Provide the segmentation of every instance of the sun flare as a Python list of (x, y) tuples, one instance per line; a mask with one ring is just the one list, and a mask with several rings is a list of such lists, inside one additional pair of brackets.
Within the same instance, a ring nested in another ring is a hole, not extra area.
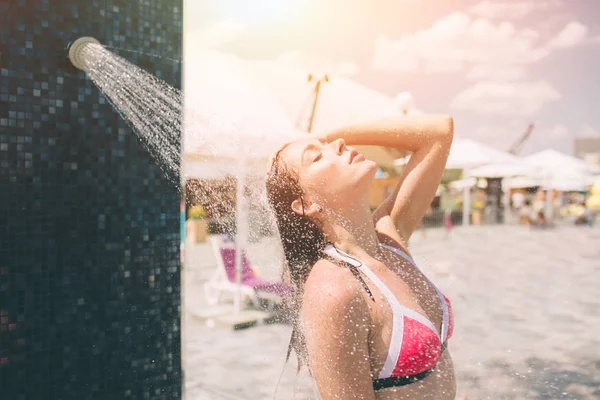
[(292, 18), (299, 10), (300, 0), (255, 0), (251, 1), (243, 0), (214, 0), (212, 5), (226, 18), (230, 18), (252, 24), (263, 24), (283, 21)]

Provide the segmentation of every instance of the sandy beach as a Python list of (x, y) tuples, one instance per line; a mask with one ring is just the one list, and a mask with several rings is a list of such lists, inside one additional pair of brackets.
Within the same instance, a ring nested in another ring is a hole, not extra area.
[[(600, 399), (600, 225), (593, 228), (564, 225), (550, 230), (537, 230), (516, 226), (480, 226), (455, 229), (448, 239), (440, 229), (429, 229), (424, 239), (418, 231), (410, 242), (410, 250), (418, 264), (452, 301), (456, 321), (454, 335), (449, 344), (457, 373), (458, 393), (472, 399)], [(208, 326), (194, 315), (194, 311), (205, 307), (201, 284), (215, 268), (213, 251), (207, 244), (186, 245), (183, 316), (185, 392), (187, 400), (222, 399), (272, 399), (279, 376), (283, 371), (277, 399), (307, 399), (318, 398), (306, 373), (297, 376), (293, 359), (284, 367), (284, 359), (291, 331), (289, 326), (275, 323), (237, 331)], [(272, 241), (266, 239), (249, 245), (250, 258), (260, 274), (269, 277), (278, 276)]]

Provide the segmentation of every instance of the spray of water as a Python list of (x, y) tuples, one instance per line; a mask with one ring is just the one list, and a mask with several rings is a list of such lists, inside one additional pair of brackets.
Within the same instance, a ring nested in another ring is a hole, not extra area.
[[(201, 143), (206, 154), (217, 153), (217, 146), (242, 149), (245, 154), (239, 153), (238, 158), (251, 157), (256, 145), (251, 138), (244, 138), (242, 133), (248, 131), (248, 126), (258, 126), (263, 130), (267, 125), (255, 124), (262, 116), (250, 113), (235, 117), (228, 116), (227, 123), (221, 117), (203, 109), (201, 115), (195, 115), (194, 111), (186, 110), (186, 122), (184, 127), (183, 112), (183, 95), (180, 91), (110, 51), (92, 38), (82, 38), (71, 44), (69, 56), (74, 66), (84, 71), (134, 131), (154, 158), (168, 179), (179, 187), (179, 175), (181, 160), (181, 138), (185, 127), (186, 137), (191, 137), (194, 142)], [(236, 209), (234, 196), (236, 176), (229, 175), (219, 179), (185, 182), (186, 198), (193, 203), (203, 204), (209, 213), (226, 215), (230, 218), (218, 220), (221, 231), (232, 233), (241, 228), (249, 235), (249, 239), (258, 239), (261, 235), (274, 233), (274, 217), (269, 211), (264, 190), (264, 175), (257, 177), (240, 170), (246, 184), (245, 203), (253, 206), (243, 210), (250, 217), (240, 226), (240, 220), (235, 217)], [(235, 100), (228, 97), (216, 100), (216, 107), (228, 106), (235, 109)], [(238, 100), (238, 107), (244, 107), (248, 104)], [(254, 93), (247, 92), (247, 96), (253, 97)], [(222, 132), (234, 133), (222, 136)]]
[[(82, 37), (69, 46), (69, 57), (74, 66), (84, 71), (133, 130), (154, 158), (167, 178), (179, 188), (182, 139), (185, 130), (186, 147), (201, 151), (206, 158), (204, 172), (225, 181), (233, 182), (239, 177), (243, 177), (249, 190), (245, 191), (249, 202), (264, 210), (256, 213), (261, 218), (251, 223), (265, 227), (265, 212), (264, 181), (258, 182), (251, 172), (256, 172), (256, 161), (251, 168), (245, 160), (257, 160), (259, 154), (265, 154), (265, 147), (274, 150), (290, 137), (284, 135), (283, 123), (273, 113), (266, 115), (257, 103), (262, 103), (255, 87), (249, 84), (239, 68), (226, 73), (227, 64), (211, 63), (209, 58), (205, 63), (212, 66), (205, 71), (196, 73), (194, 77), (206, 77), (201, 83), (200, 90), (207, 93), (192, 102), (198, 110), (186, 106), (184, 122), (184, 100), (182, 92), (112, 52), (91, 37)], [(234, 203), (227, 203), (217, 184), (212, 188), (210, 182), (204, 180), (203, 187), (195, 193), (196, 201), (210, 208), (221, 207), (219, 214), (233, 215)], [(214, 172), (216, 166), (210, 162), (224, 155), (236, 165), (229, 169), (229, 175), (224, 176)], [(263, 138), (280, 136), (281, 143), (266, 142)], [(264, 162), (260, 164), (260, 179), (264, 177), (262, 167)], [(219, 76), (227, 76), (219, 82)], [(273, 110), (272, 106), (263, 109)]]
[(108, 99), (126, 122), (131, 126), (160, 167), (168, 179), (178, 183), (180, 158), (182, 123), (182, 95), (180, 91), (104, 48), (101, 44), (90, 38), (81, 38), (71, 46), (69, 55), (74, 65), (83, 70)]

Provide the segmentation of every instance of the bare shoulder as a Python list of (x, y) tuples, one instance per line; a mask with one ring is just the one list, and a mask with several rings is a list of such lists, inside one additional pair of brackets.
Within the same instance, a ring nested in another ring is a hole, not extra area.
[(390, 218), (385, 218), (384, 220), (379, 222), (383, 225), (388, 225), (381, 229), (376, 228), (377, 235), (379, 240), (381, 244), (396, 248), (402, 250), (408, 254), (407, 246), (405, 242), (396, 231)]
[(318, 320), (322, 321), (326, 319), (331, 321), (349, 316), (352, 314), (368, 312), (368, 307), (361, 292), (365, 290), (348, 268), (342, 267), (328, 260), (323, 259), (319, 261), (314, 265), (305, 285), (302, 312), (304, 318), (315, 321)]
[(396, 247), (398, 247), (397, 244), (401, 244), (401, 247), (405, 247), (404, 241), (398, 230), (397, 226), (390, 215), (386, 213), (384, 208), (380, 207), (373, 214), (373, 220), (375, 228), (381, 243)]
[(369, 344), (370, 326), (369, 307), (360, 291), (359, 284), (349, 269), (327, 260), (322, 260), (313, 266), (305, 287), (302, 309), (302, 323), (310, 371), (318, 387), (323, 399), (364, 399), (375, 400), (370, 363)]

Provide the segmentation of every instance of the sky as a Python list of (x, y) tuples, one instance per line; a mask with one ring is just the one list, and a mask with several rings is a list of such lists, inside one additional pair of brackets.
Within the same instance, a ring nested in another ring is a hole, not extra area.
[(551, 147), (572, 155), (574, 138), (600, 136), (600, 80), (597, 75), (600, 70), (600, 0), (283, 0), (186, 0), (184, 19), (186, 40), (196, 48), (210, 48), (248, 59), (280, 60), (307, 70), (318, 70), (345, 75), (363, 85), (393, 97), (406, 90), (413, 94), (416, 107), (428, 113), (449, 113), (454, 117), (456, 135), (477, 140), (501, 150), (508, 150), (520, 137), (530, 123), (535, 123), (535, 129), (520, 154), (525, 155)]

